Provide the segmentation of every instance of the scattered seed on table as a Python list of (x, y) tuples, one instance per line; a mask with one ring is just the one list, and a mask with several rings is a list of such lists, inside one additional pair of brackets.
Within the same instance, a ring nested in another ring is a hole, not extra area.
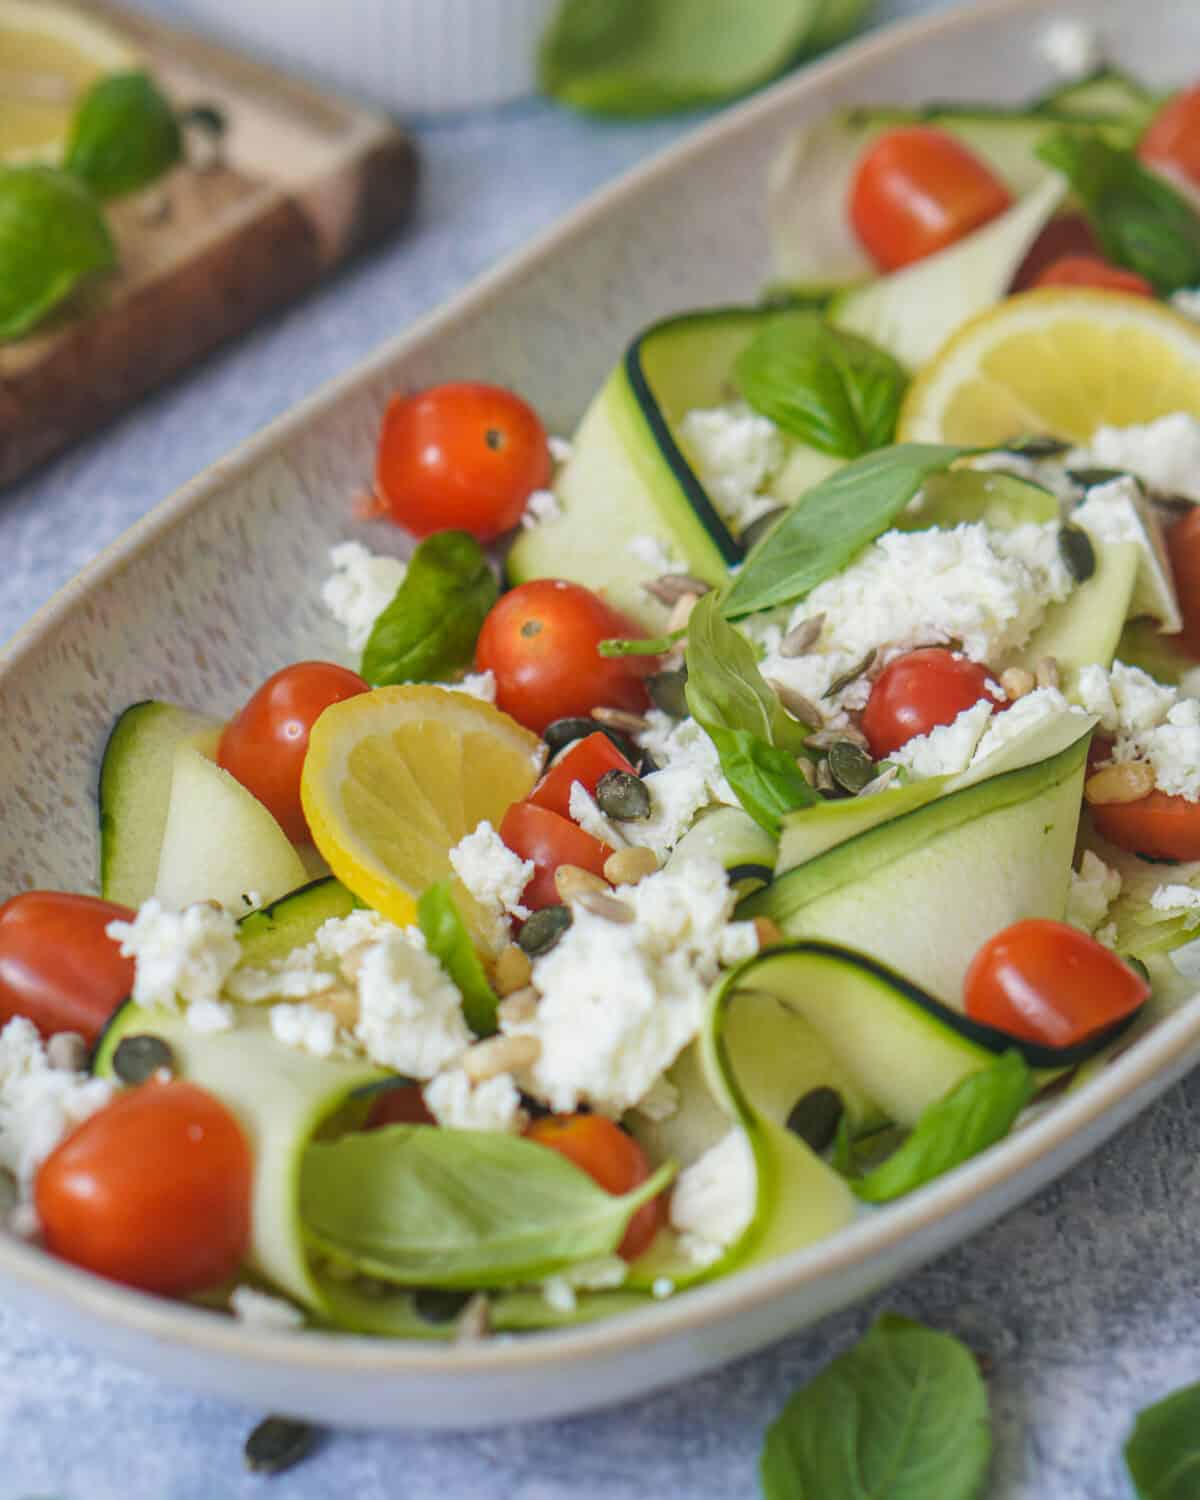
[(315, 1444), (317, 1435), (316, 1429), (306, 1422), (278, 1416), (269, 1416), (252, 1431), (245, 1444), (244, 1455), (247, 1467), (254, 1472), (272, 1474), (283, 1472), (295, 1466), (310, 1454)]

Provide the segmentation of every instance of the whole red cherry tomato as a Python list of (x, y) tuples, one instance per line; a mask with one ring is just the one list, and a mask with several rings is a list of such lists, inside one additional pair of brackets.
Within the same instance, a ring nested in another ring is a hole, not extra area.
[(850, 218), (858, 238), (881, 268), (892, 271), (949, 246), (1005, 211), (1014, 201), (1005, 185), (988, 166), (951, 135), (934, 127), (915, 125), (889, 130), (870, 146), (857, 166), (850, 194)]
[[(525, 1132), (525, 1138), (559, 1152), (591, 1177), (604, 1190), (614, 1195), (622, 1195), (635, 1189), (649, 1177), (650, 1169), (645, 1154), (636, 1141), (611, 1120), (596, 1114), (577, 1114), (568, 1116), (547, 1116), (533, 1121)], [(628, 1261), (636, 1259), (653, 1241), (661, 1221), (661, 1199), (656, 1197), (637, 1210), (631, 1218), (616, 1253)]]
[(502, 596), (485, 619), (476, 647), (476, 668), (495, 672), (498, 705), (525, 726), (539, 733), (556, 718), (589, 714), (598, 705), (640, 712), (650, 703), (642, 678), (658, 669), (658, 657), (605, 658), (598, 653), (599, 642), (609, 638), (639, 638), (641, 629), (586, 587), (565, 581), (545, 579), (522, 584)]
[(307, 841), (309, 834), (300, 799), (300, 777), (312, 726), (327, 706), (369, 690), (366, 682), (354, 672), (333, 663), (306, 661), (282, 669), (264, 682), (224, 729), (218, 749), (218, 763), (266, 806), (292, 842)]
[(0, 1026), (16, 1015), (29, 1019), (44, 1038), (63, 1031), (77, 1031), (92, 1046), (114, 1010), (132, 991), (135, 960), (121, 956), (119, 944), (105, 934), (108, 923), (116, 920), (131, 921), (135, 915), (129, 908), (88, 896), (50, 891), (29, 891), (13, 897), (0, 906)]
[(1171, 568), (1183, 619), (1183, 631), (1172, 639), (1191, 657), (1200, 661), (1200, 507), (1194, 507), (1170, 527), (1166, 538)]
[(602, 877), (605, 862), (613, 851), (567, 818), (528, 802), (512, 804), (502, 820), (499, 831), (502, 841), (521, 858), (533, 861), (536, 871), (527, 884), (521, 898), (522, 904), (534, 910), (561, 902), (553, 876), (561, 864), (575, 865)]
[(607, 736), (600, 732), (595, 732), (575, 742), (542, 778), (526, 800), (536, 806), (545, 808), (564, 817), (570, 817), (570, 791), (575, 782), (582, 784), (588, 793), (594, 795), (599, 781), (609, 770), (619, 770), (636, 775), (634, 768)]
[(1150, 996), (1150, 986), (1111, 951), (1088, 934), (1063, 922), (1030, 918), (1013, 924), (987, 941), (974, 956), (965, 980), (965, 1006), (968, 1017), (1019, 1038), (1057, 1048), (1068, 1047), (1110, 1026), (1138, 1008)]
[(1138, 144), (1138, 155), (1148, 165), (1166, 170), (1195, 185), (1200, 185), (1200, 86), (1195, 86), (1178, 94), (1164, 105), (1147, 128)]
[(1155, 790), (1133, 802), (1089, 805), (1088, 810), (1094, 826), (1103, 837), (1119, 847), (1152, 859), (1187, 861), (1200, 859), (1200, 803)]
[(481, 383), (461, 382), (436, 386), (409, 396), (394, 396), (385, 413), (376, 464), (376, 497), (390, 518), (420, 538), (447, 528), (467, 530), (480, 541), (489, 541), (517, 525), (530, 494), (550, 484), (552, 466), (545, 429), (533, 409), (509, 390)]
[(1154, 289), (1147, 280), (1135, 272), (1118, 267), (1096, 255), (1066, 255), (1050, 263), (1037, 276), (1033, 284), (1038, 287), (1066, 286), (1086, 287), (1154, 298)]
[(41, 1165), (34, 1183), (34, 1199), (48, 1250), (94, 1273), (140, 1289), (169, 1296), (184, 1296), (216, 1285), (234, 1275), (249, 1246), (253, 1160), (242, 1128), (228, 1109), (210, 1093), (186, 1081), (149, 1082), (115, 1096), (107, 1106), (77, 1127)]
[(860, 725), (876, 761), (884, 758), (916, 736), (925, 735), (938, 726), (952, 723), (958, 714), (984, 698), (1001, 708), (1006, 701), (999, 695), (987, 668), (943, 647), (927, 647), (911, 651), (889, 663), (874, 683)]

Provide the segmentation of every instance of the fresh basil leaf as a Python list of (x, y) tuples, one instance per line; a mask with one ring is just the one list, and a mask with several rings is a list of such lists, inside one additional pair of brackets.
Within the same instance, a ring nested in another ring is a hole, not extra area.
[(173, 110), (152, 79), (142, 71), (104, 76), (88, 91), (75, 115), (64, 159), (65, 169), (84, 181), (102, 198), (116, 197), (144, 188), (176, 164), (182, 158), (182, 133)]
[(687, 670), (686, 698), (691, 715), (707, 730), (747, 731), (769, 744), (782, 749), (800, 751), (810, 730), (790, 717), (761, 675), (753, 648), (741, 632), (722, 617), (721, 599), (715, 590), (699, 599), (689, 619), (685, 659)]
[(417, 919), (429, 952), (436, 957), (462, 994), (464, 1015), (472, 1031), (478, 1036), (492, 1035), (497, 1029), (496, 1013), (499, 999), (488, 981), (486, 973), (453, 897), (449, 881), (441, 881), (427, 888), (418, 900)]
[(975, 1358), (958, 1339), (895, 1316), (883, 1315), (855, 1347), (840, 1356), (793, 1396), (766, 1434), (759, 1472), (765, 1500), (967, 1500), (980, 1495), (992, 1448), (986, 1390)]
[(0, 168), (0, 341), (15, 339), (27, 333), (67, 297), (85, 277), (114, 268), (117, 254), (99, 206), (90, 191), (71, 175), (44, 167)]
[(723, 601), (723, 612), (728, 619), (801, 599), (826, 578), (842, 569), (860, 549), (889, 527), (917, 493), (925, 479), (975, 449), (947, 445), (900, 444), (868, 454), (843, 467), (804, 494), (777, 525), (751, 551)]
[(772, 319), (736, 359), (732, 374), (734, 386), (751, 406), (800, 441), (825, 453), (851, 459), (891, 443), (908, 378), (906, 372), (890, 354), (856, 335), (832, 328), (819, 314), (798, 312)]
[(676, 1170), (668, 1163), (627, 1195), (610, 1195), (559, 1153), (507, 1134), (401, 1125), (310, 1145), (301, 1163), (300, 1204), (305, 1238), (314, 1248), (350, 1264), (362, 1273), (399, 1285), (482, 1288), (537, 1281), (565, 1267), (615, 1252), (634, 1211), (662, 1191)]
[(1066, 177), (1081, 204), (1108, 260), (1143, 275), (1161, 297), (1200, 281), (1200, 218), (1190, 204), (1162, 178), (1143, 166), (1132, 151), (1113, 146), (1099, 136), (1062, 131), (1051, 136), (1036, 147), (1037, 156)]
[(785, 814), (819, 803), (822, 799), (804, 778), (793, 755), (774, 747), (749, 731), (712, 728), (708, 732), (717, 749), (722, 770), (743, 808), (772, 837), (779, 837), (781, 819)]
[(927, 1108), (904, 1143), (880, 1165), (849, 1183), (858, 1197), (869, 1202), (887, 1202), (907, 1194), (961, 1164), (1005, 1136), (1034, 1093), (1034, 1084), (1029, 1068), (1017, 1051), (1009, 1050), (993, 1064), (967, 1077), (942, 1099)]
[(480, 543), (464, 531), (448, 530), (431, 535), (417, 547), (397, 594), (376, 620), (363, 653), (361, 675), (373, 686), (409, 682), (444, 680), (471, 663), (479, 630), (500, 591)]
[(1200, 1492), (1200, 1384), (1193, 1384), (1174, 1393), (1139, 1413), (1133, 1431), (1124, 1448), (1125, 1460), (1139, 1500), (1194, 1500)]

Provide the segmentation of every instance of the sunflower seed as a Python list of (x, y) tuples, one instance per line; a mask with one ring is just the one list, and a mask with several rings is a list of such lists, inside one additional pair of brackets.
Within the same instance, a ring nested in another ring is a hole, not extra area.
[(786, 712), (801, 723), (813, 728), (823, 723), (824, 719), (820, 710), (811, 700), (777, 679), (768, 679), (768, 685), (776, 695)]
[(810, 786), (814, 786), (816, 781), (816, 773), (812, 761), (805, 756), (801, 755), (796, 758), (796, 764), (806, 782)]
[(649, 792), (640, 778), (620, 769), (610, 769), (601, 776), (596, 786), (595, 797), (597, 805), (605, 815), (617, 821), (641, 821), (650, 818), (652, 809)]
[(648, 722), (644, 717), (616, 708), (600, 705), (592, 709), (591, 716), (600, 726), (609, 726), (629, 734), (640, 734), (650, 727)]
[(534, 986), (528, 985), (509, 994), (502, 1000), (497, 1008), (497, 1015), (502, 1024), (517, 1025), (532, 1020), (537, 1010), (540, 998), (539, 993)]
[(260, 1423), (251, 1433), (243, 1449), (247, 1467), (254, 1472), (272, 1474), (283, 1472), (299, 1463), (311, 1453), (316, 1441), (317, 1431), (308, 1423), (278, 1416), (270, 1416)]
[(549, 952), (557, 943), (565, 931), (571, 926), (572, 918), (569, 908), (564, 905), (557, 904), (544, 907), (532, 914), (525, 922), (518, 937), (518, 943), (529, 957), (537, 957)]
[(676, 719), (686, 718), (689, 712), (686, 697), (687, 672), (685, 666), (674, 670), (666, 670), (651, 674), (644, 679), (647, 690), (656, 707)]
[(477, 1293), (468, 1300), (456, 1322), (454, 1340), (456, 1344), (473, 1343), (487, 1338), (491, 1333), (490, 1301), (484, 1293)]
[(115, 1049), (112, 1062), (113, 1071), (122, 1082), (129, 1085), (136, 1085), (147, 1081), (161, 1070), (174, 1072), (174, 1055), (170, 1046), (160, 1037), (150, 1034), (140, 1034), (124, 1038)]
[(875, 662), (877, 654), (876, 648), (871, 648), (860, 661), (847, 671), (834, 679), (822, 695), (823, 700), (833, 698), (852, 683), (869, 671)]
[(562, 903), (568, 903), (585, 889), (605, 891), (609, 888), (606, 880), (583, 868), (564, 862), (554, 871), (554, 882), (556, 891)]
[(829, 770), (835, 782), (847, 791), (857, 794), (874, 779), (876, 773), (874, 763), (864, 750), (844, 737), (830, 747), (828, 757)]
[(841, 742), (849, 742), (864, 750), (868, 748), (868, 741), (864, 733), (850, 726), (840, 729), (820, 730), (810, 735), (805, 742), (808, 747), (815, 750), (829, 750), (834, 745)]
[(832, 792), (837, 789), (827, 760), (821, 759), (816, 764), (816, 787), (818, 791), (827, 792)]
[(760, 542), (763, 538), (787, 512), (788, 507), (775, 507), (758, 517), (743, 529), (738, 539), (744, 550), (748, 551)]
[(786, 1119), (786, 1128), (804, 1141), (815, 1152), (822, 1152), (833, 1143), (844, 1109), (843, 1101), (837, 1091), (827, 1086), (821, 1086), (811, 1090), (800, 1098), (792, 1108)]
[(588, 912), (605, 920), (620, 924), (631, 924), (634, 920), (634, 911), (625, 901), (606, 893), (595, 891), (582, 891), (576, 898), (577, 904)]
[(1035, 680), (1038, 687), (1043, 688), (1058, 688), (1060, 684), (1060, 673), (1057, 660), (1052, 656), (1046, 656), (1039, 659), (1035, 668)]
[(785, 658), (796, 658), (805, 655), (819, 638), (826, 618), (823, 612), (802, 620), (789, 630), (780, 643), (779, 654)]
[(711, 591), (711, 585), (706, 582), (691, 575), (680, 573), (668, 573), (642, 583), (643, 589), (653, 597), (668, 607), (673, 605), (682, 598), (688, 596), (699, 598)]
[(693, 594), (685, 594), (679, 598), (671, 608), (667, 622), (667, 634), (673, 635), (686, 630), (692, 613), (698, 602), (697, 596)]
[(1058, 549), (1064, 565), (1076, 583), (1084, 583), (1095, 574), (1096, 562), (1094, 547), (1088, 534), (1082, 527), (1068, 523), (1061, 526), (1058, 533)]

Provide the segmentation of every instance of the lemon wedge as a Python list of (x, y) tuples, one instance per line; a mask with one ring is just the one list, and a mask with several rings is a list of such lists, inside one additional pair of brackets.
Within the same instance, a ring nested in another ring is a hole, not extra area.
[(91, 16), (53, 0), (0, 0), (0, 164), (56, 160), (65, 140), (75, 107), (84, 92), (102, 75), (138, 68), (140, 56), (123, 38)]
[[(463, 693), (419, 684), (378, 688), (326, 708), (312, 728), (303, 768), (300, 797), (314, 842), (334, 873), (358, 898), (401, 926), (414, 921), (418, 896), (432, 883), (453, 874), (448, 852), (485, 818), (497, 827), (510, 804), (525, 798), (535, 782), (545, 748), (540, 739), (492, 706)], [(486, 942), (489, 925), (462, 891), (463, 915), (477, 938)]]
[(1100, 425), (1139, 425), (1180, 410), (1200, 417), (1200, 327), (1162, 304), (1143, 297), (1096, 290), (1048, 288), (1015, 295), (962, 326), (916, 375), (900, 414), (898, 440), (998, 446), (1022, 434), (1047, 434), (1083, 445)]

